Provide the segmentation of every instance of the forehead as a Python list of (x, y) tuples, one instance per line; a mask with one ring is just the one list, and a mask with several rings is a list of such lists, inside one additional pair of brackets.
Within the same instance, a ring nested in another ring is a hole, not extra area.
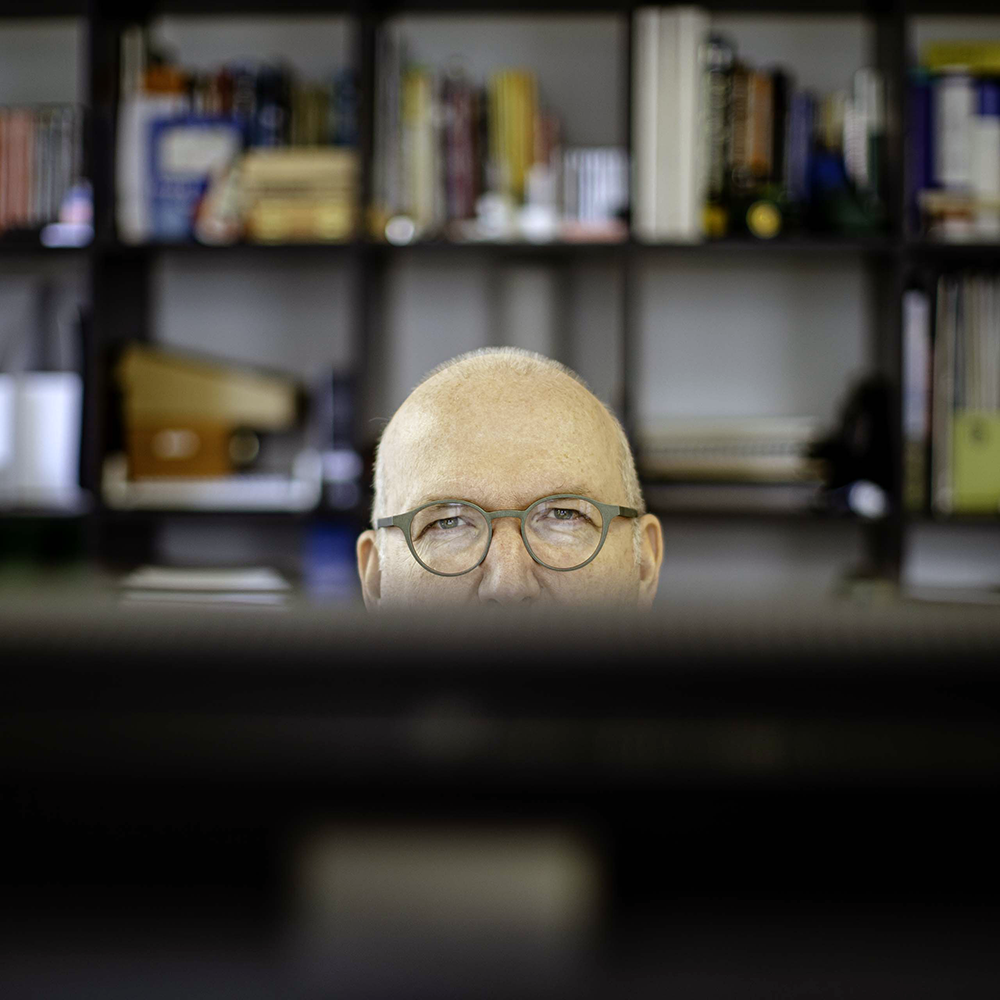
[(383, 453), (387, 499), (397, 513), (429, 499), (451, 497), (470, 499), (489, 509), (525, 506), (542, 495), (559, 492), (583, 493), (608, 502), (623, 501), (617, 438), (611, 420), (601, 405), (586, 389), (563, 375), (556, 378), (531, 377), (479, 384), (473, 379), (418, 389), (397, 413), (387, 433)]

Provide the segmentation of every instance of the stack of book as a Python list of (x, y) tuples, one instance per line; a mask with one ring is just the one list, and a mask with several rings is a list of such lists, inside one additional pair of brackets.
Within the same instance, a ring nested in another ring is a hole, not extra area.
[(911, 76), (908, 132), (911, 204), (911, 222), (923, 235), (948, 241), (1000, 240), (1000, 42), (938, 42), (927, 45), (922, 55), (922, 66)]
[(932, 463), (934, 508), (941, 513), (1000, 514), (1000, 278), (974, 275), (948, 276), (939, 278), (933, 360), (932, 411)]
[(639, 440), (639, 465), (651, 503), (659, 511), (752, 512), (800, 513), (818, 506), (823, 467), (808, 456), (817, 435), (818, 423), (810, 418), (756, 418), (676, 419), (648, 425)]
[[(250, 150), (242, 159), (239, 177), (240, 202), (247, 238), (260, 242), (308, 242), (349, 240), (355, 229), (359, 163), (354, 149), (316, 148)], [(199, 218), (203, 231), (207, 219)], [(210, 211), (211, 201), (205, 207)]]
[(217, 568), (154, 566), (140, 566), (119, 581), (121, 599), (123, 603), (140, 603), (154, 605), (208, 605), (225, 607), (282, 608), (288, 604), (291, 586), (280, 573), (269, 567), (256, 567), (232, 569)]
[[(203, 240), (214, 243), (232, 242), (244, 236), (263, 239), (345, 239), (353, 233), (357, 202), (357, 85), (353, 70), (332, 71), (323, 81), (303, 81), (285, 66), (234, 64), (206, 74), (150, 59), (143, 31), (133, 27), (123, 33), (116, 175), (118, 232), (126, 242)], [(257, 201), (262, 175), (271, 187), (284, 187), (296, 199), (284, 215), (271, 204), (261, 220)], [(243, 183), (244, 151), (263, 149), (270, 155), (246, 166), (251, 180)]]
[(499, 69), (483, 81), (475, 81), (457, 64), (442, 72), (412, 63), (407, 54), (406, 38), (391, 24), (380, 33), (377, 66), (375, 155), (370, 226), (373, 237), (401, 243), (423, 238), (466, 240), (501, 239), (622, 239), (627, 235), (623, 218), (627, 204), (627, 154), (622, 148), (563, 150), (559, 120), (544, 108), (535, 74), (522, 69)]
[(81, 109), (70, 105), (49, 105), (30, 108), (0, 107), (0, 234), (9, 230), (33, 230), (58, 220), (64, 199), (81, 178), (83, 118)]
[(780, 68), (758, 69), (741, 60), (733, 44), (710, 31), (709, 15), (698, 7), (640, 8), (635, 15), (635, 51), (633, 84), (635, 188), (632, 217), (635, 234), (647, 241), (693, 242), (743, 232), (766, 239), (793, 228), (858, 234), (871, 232), (885, 225), (879, 180), (884, 117), (882, 79), (868, 68), (855, 73), (852, 92), (839, 91), (824, 97), (795, 87), (790, 74)]
[(818, 426), (812, 418), (757, 417), (753, 418), (684, 419), (670, 420), (647, 426), (640, 438), (641, 467), (645, 478), (660, 481), (689, 482), (707, 481), (754, 482), (789, 482), (819, 479), (817, 466), (807, 455), (816, 438)]

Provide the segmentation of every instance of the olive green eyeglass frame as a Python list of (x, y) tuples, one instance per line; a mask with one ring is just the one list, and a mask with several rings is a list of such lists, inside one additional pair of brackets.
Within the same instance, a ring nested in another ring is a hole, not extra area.
[[(414, 558), (421, 567), (434, 574), (445, 577), (457, 577), (473, 571), (485, 560), (492, 542), (492, 524), (495, 519), (511, 517), (519, 519), (522, 540), (528, 553), (534, 561), (545, 568), (558, 572), (571, 572), (582, 568), (594, 560), (603, 548), (612, 520), (619, 516), (633, 518), (639, 517), (638, 511), (632, 508), (599, 502), (590, 497), (573, 494), (556, 494), (540, 498), (523, 510), (505, 510), (487, 511), (468, 500), (448, 499), (430, 501), (402, 514), (377, 519), (376, 528), (398, 527), (403, 530), (407, 545)], [(488, 535), (482, 554), (476, 563), (468, 569), (455, 573), (444, 573), (427, 566), (416, 552), (411, 538), (411, 524), (416, 515), (421, 511), (433, 506), (443, 506), (457, 504), (466, 505), (480, 512), (487, 521)], [(526, 535), (526, 517), (542, 503), (563, 499), (573, 499), (586, 501), (598, 509), (602, 517), (602, 531), (600, 541), (594, 552), (587, 560), (572, 567), (555, 567), (545, 562), (534, 553)]]

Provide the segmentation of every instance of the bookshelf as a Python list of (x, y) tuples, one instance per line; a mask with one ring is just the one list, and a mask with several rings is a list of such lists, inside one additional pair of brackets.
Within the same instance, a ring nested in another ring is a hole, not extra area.
[[(86, 170), (94, 186), (95, 238), (88, 247), (51, 249), (42, 246), (37, 233), (0, 237), (0, 269), (15, 261), (28, 268), (50, 258), (80, 261), (87, 269), (89, 295), (84, 364), (85, 404), (81, 484), (97, 499), (108, 432), (106, 358), (110, 348), (128, 339), (155, 339), (155, 284), (164, 261), (188, 261), (187, 268), (222, 262), (257, 267), (285, 257), (352, 275), (348, 341), (364, 399), (370, 399), (377, 365), (389, 349), (383, 333), (387, 275), (401, 261), (432, 261), (443, 267), (458, 259), (503, 263), (525, 262), (551, 269), (561, 296), (571, 286), (562, 278), (577, 266), (600, 265), (616, 276), (620, 335), (615, 346), (616, 383), (613, 400), (633, 436), (636, 432), (637, 390), (642, 363), (637, 313), (642, 270), (652, 262), (667, 269), (695, 261), (724, 273), (730, 267), (783, 265), (788, 260), (859, 267), (870, 291), (867, 297), (870, 367), (886, 374), (898, 393), (901, 382), (901, 296), (910, 282), (967, 265), (1000, 265), (1000, 245), (941, 245), (918, 239), (907, 230), (903, 135), (907, 43), (924, 17), (995, 14), (995, 5), (984, 0), (764, 0), (707, 0), (702, 6), (720, 18), (739, 19), (822, 15), (861, 23), (871, 61), (887, 78), (887, 232), (872, 236), (788, 236), (765, 242), (739, 236), (698, 244), (644, 242), (633, 237), (619, 243), (452, 242), (433, 240), (400, 247), (358, 239), (342, 244), (239, 245), (214, 248), (195, 243), (132, 245), (119, 241), (114, 228), (114, 143), (121, 30), (143, 18), (298, 15), (345, 19), (349, 26), (351, 59), (360, 76), (361, 196), (367, 204), (372, 183), (376, 33), (386, 19), (505, 17), (543, 15), (562, 18), (603, 17), (614, 19), (618, 40), (615, 110), (623, 144), (631, 141), (632, 12), (640, 5), (624, 0), (519, 0), (511, 5), (494, 0), (400, 0), (376, 4), (314, 0), (153, 0), (135, 5), (113, 0), (0, 0), (0, 27), (26, 19), (77, 18), (84, 28), (88, 67), (82, 101), (88, 109)], [(332, 518), (334, 514), (219, 513), (108, 510), (99, 502), (76, 516), (85, 523), (92, 555), (141, 561), (149, 550), (151, 529), (165, 519), (212, 523), (226, 516), (254, 522), (299, 524)], [(901, 408), (894, 430), (895, 482), (889, 517), (860, 529), (870, 567), (879, 575), (897, 579), (904, 557), (907, 532), (911, 526), (965, 521), (904, 512), (901, 500)], [(817, 520), (808, 510), (775, 511), (659, 505), (652, 503), (665, 517), (806, 524)], [(366, 452), (374, 440), (372, 413), (359, 406), (356, 443)], [(974, 518), (976, 526), (1000, 525), (1000, 519)], [(572, 330), (560, 332), (557, 346), (565, 347)], [(362, 520), (361, 509), (340, 516)]]

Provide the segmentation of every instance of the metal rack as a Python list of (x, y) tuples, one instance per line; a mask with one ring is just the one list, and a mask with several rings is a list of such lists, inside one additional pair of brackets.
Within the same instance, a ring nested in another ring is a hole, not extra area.
[[(909, 18), (925, 14), (996, 13), (989, 0), (934, 0), (705, 0), (705, 8), (733, 13), (830, 14), (863, 15), (873, 28), (875, 64), (887, 79), (886, 190), (890, 192), (887, 234), (877, 237), (795, 236), (764, 243), (739, 237), (693, 246), (643, 244), (635, 241), (611, 245), (454, 244), (435, 242), (400, 248), (360, 240), (344, 245), (202, 247), (195, 244), (130, 246), (117, 242), (114, 226), (114, 144), (121, 31), (128, 25), (161, 13), (234, 15), (308, 13), (348, 16), (354, 25), (355, 62), (360, 80), (361, 204), (369, 203), (373, 143), (376, 33), (383, 20), (399, 14), (617, 14), (625, 23), (625, 69), (631, 79), (631, 13), (639, 4), (622, 0), (516, 0), (512, 5), (496, 0), (402, 0), (384, 3), (256, 0), (173, 0), (131, 3), (120, 0), (0, 0), (0, 18), (80, 16), (87, 22), (89, 64), (86, 103), (89, 110), (86, 162), (95, 197), (95, 240), (88, 248), (49, 251), (33, 238), (0, 239), (0, 261), (53, 255), (85, 259), (89, 272), (91, 309), (85, 331), (85, 410), (81, 482), (96, 497), (100, 496), (100, 470), (107, 447), (108, 428), (106, 371), (109, 352), (124, 340), (150, 337), (150, 277), (159, 254), (203, 254), (214, 259), (222, 256), (300, 254), (352, 269), (355, 299), (353, 340), (362, 402), (373, 377), (371, 359), (379, 352), (382, 327), (379, 311), (387, 268), (404, 255), (437, 255), (446, 250), (501, 260), (531, 260), (564, 272), (585, 259), (614, 262), (622, 283), (620, 327), (620, 382), (615, 401), (628, 430), (633, 433), (638, 263), (652, 256), (691, 258), (702, 255), (721, 266), (746, 254), (777, 261), (786, 255), (862, 260), (872, 291), (875, 365), (896, 390), (893, 487), (889, 517), (864, 527), (870, 567), (879, 576), (896, 579), (901, 569), (908, 519), (902, 504), (901, 411), (901, 295), (914, 280), (954, 266), (1000, 263), (1000, 246), (946, 246), (918, 241), (905, 230), (906, 182), (904, 159), (906, 41)], [(108, 556), (111, 533), (140, 559), (158, 517), (179, 516), (168, 512), (128, 517), (104, 509), (99, 501), (79, 516), (86, 521), (90, 553), (99, 560)], [(374, 431), (360, 405), (356, 433), (359, 450), (371, 450)], [(630, 129), (629, 88), (625, 86), (624, 120)], [(810, 520), (799, 513), (788, 513), (789, 524)], [(739, 511), (715, 516), (740, 517)]]

